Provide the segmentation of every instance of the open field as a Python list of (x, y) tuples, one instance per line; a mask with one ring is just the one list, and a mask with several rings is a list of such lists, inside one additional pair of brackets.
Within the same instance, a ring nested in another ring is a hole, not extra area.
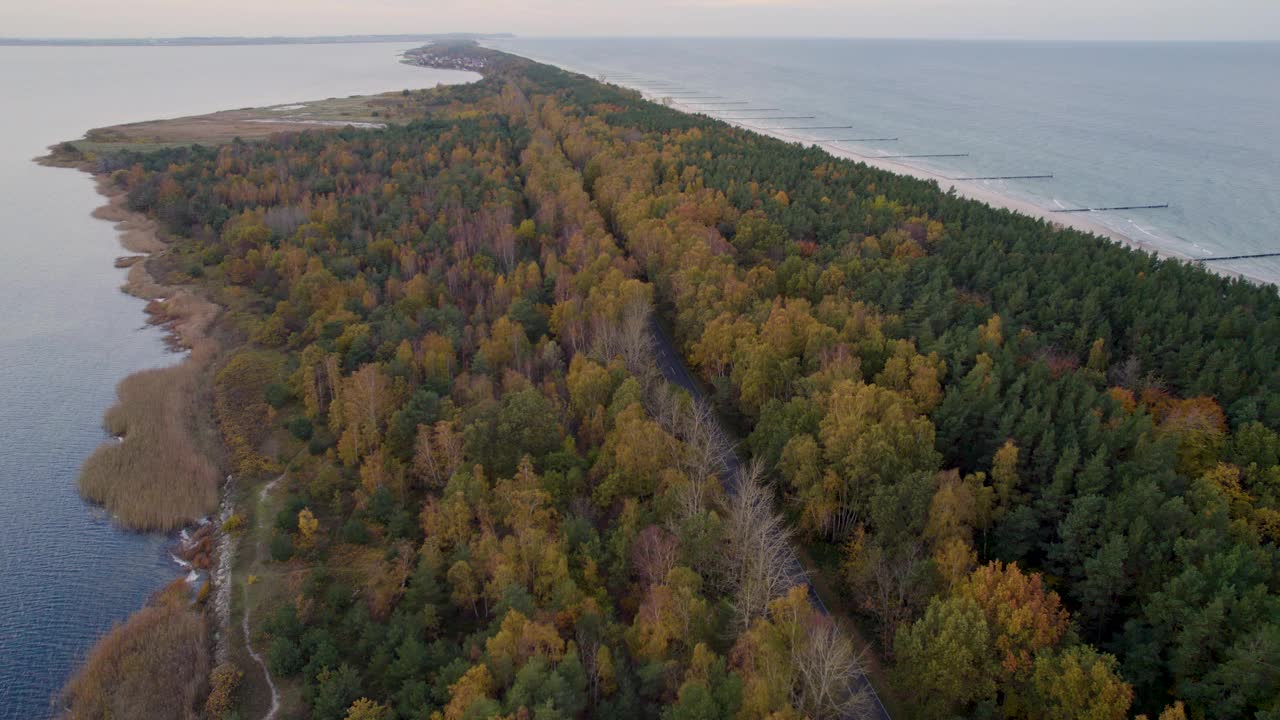
[(406, 122), (411, 118), (401, 92), (369, 96), (356, 96), (258, 108), (248, 108), (224, 111), (203, 115), (132, 123), (90, 130), (83, 139), (70, 142), (79, 152), (88, 155), (114, 150), (143, 151), (190, 144), (218, 145), (237, 139), (262, 139), (279, 132), (313, 130), (322, 127), (373, 127)]

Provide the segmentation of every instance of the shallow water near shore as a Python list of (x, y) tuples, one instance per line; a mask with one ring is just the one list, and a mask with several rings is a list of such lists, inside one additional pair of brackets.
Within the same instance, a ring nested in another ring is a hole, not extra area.
[[(788, 137), (809, 142), (871, 138), (898, 138), (879, 142), (841, 142), (826, 147), (868, 155), (958, 155), (962, 157), (903, 158), (893, 161), (951, 178), (1052, 174), (1052, 178), (974, 181), (978, 196), (988, 192), (1040, 209), (1169, 204), (1169, 208), (1076, 214), (1109, 232), (1183, 258), (1199, 258), (1280, 251), (1280, 84), (1273, 79), (1280, 62), (1280, 44), (1007, 42), (819, 39), (601, 39), (515, 38), (487, 42), (494, 47), (672, 98), (686, 108), (717, 112), (723, 116), (792, 118), (748, 121), (766, 131), (800, 126), (831, 129), (787, 131)], [(1280, 257), (1212, 262), (1211, 266), (1280, 284)]]
[(51, 715), (51, 699), (98, 636), (141, 606), (152, 592), (186, 572), (170, 557), (171, 537), (120, 530), (101, 509), (82, 502), (74, 486), (81, 462), (105, 437), (100, 418), (114, 397), (116, 383), (132, 371), (174, 363), (181, 357), (166, 350), (160, 330), (145, 325), (143, 302), (119, 292), (126, 271), (113, 268), (113, 259), (124, 254), (111, 224), (91, 218), (89, 213), (104, 202), (87, 174), (35, 165), (31, 160), (54, 142), (76, 138), (92, 127), (220, 110), (434, 86), (439, 82), (466, 82), (475, 75), (399, 65), (397, 55), (412, 44), (132, 48), (0, 48), (0, 92), (6, 99), (0, 146), (0, 720), (27, 720)]

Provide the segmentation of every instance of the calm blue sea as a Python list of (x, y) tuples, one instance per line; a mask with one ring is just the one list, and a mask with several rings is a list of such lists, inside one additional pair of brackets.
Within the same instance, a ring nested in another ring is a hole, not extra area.
[(114, 397), (114, 385), (131, 371), (172, 362), (159, 332), (144, 325), (143, 303), (118, 291), (125, 272), (113, 268), (113, 259), (122, 253), (111, 225), (88, 216), (102, 201), (87, 174), (38, 166), (29, 161), (54, 142), (78, 137), (91, 127), (234, 108), (419, 87), (473, 79), (471, 74), (415, 68), (396, 62), (406, 45), (367, 44), (325, 46), (118, 48), (0, 48), (0, 95), (7, 103), (0, 117), (0, 720), (29, 720), (50, 715), (50, 700), (97, 636), (141, 606), (148, 595), (181, 572), (169, 557), (170, 537), (120, 531), (102, 511), (81, 501), (74, 486), (80, 462), (105, 438), (99, 419)]
[[(666, 96), (717, 95), (685, 102), (740, 102), (701, 109), (777, 108), (781, 111), (735, 112), (739, 116), (814, 116), (805, 119), (752, 122), (761, 127), (846, 126), (850, 129), (788, 132), (809, 140), (895, 137), (895, 142), (838, 144), (865, 154), (965, 154), (961, 157), (909, 160), (916, 166), (953, 177), (1053, 174), (1053, 179), (984, 181), (986, 189), (1043, 208), (1170, 204), (1168, 209), (1088, 214), (1089, 219), (1130, 237), (1191, 258), (1280, 251), (1280, 44), (1154, 44), (806, 39), (574, 39), (532, 38), (492, 41), (495, 47)], [(1224, 267), (1280, 283), (1280, 259), (1218, 263)]]

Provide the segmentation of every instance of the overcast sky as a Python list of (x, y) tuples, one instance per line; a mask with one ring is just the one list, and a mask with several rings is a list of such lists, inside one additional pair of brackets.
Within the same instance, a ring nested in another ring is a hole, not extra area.
[(521, 35), (706, 35), (1001, 38), (1105, 40), (1280, 40), (1280, 0), (412, 0), (0, 0), (0, 37), (143, 37), (189, 35), (304, 35), (456, 32), (509, 32)]

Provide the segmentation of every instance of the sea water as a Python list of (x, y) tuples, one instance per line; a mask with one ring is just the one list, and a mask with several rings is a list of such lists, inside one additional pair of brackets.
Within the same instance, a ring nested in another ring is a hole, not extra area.
[(89, 217), (102, 200), (85, 173), (37, 166), (30, 160), (56, 141), (78, 138), (91, 127), (236, 108), (423, 87), (475, 79), (473, 74), (415, 68), (397, 62), (407, 43), (230, 47), (68, 47), (0, 48), (0, 248), (0, 719), (25, 720), (51, 715), (50, 700), (98, 636), (139, 608), (151, 593), (183, 574), (168, 553), (173, 538), (120, 530), (103, 511), (81, 501), (74, 486), (79, 465), (105, 437), (100, 418), (114, 397), (114, 384), (131, 372), (174, 362), (158, 330), (146, 326), (142, 302), (119, 292), (126, 271), (113, 269), (113, 258), (124, 254), (110, 224)]

